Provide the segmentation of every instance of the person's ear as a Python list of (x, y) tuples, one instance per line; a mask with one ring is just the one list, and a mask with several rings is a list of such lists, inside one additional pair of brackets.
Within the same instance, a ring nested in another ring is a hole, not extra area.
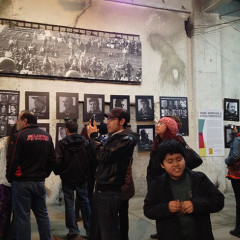
[(69, 132), (68, 128), (65, 128), (65, 131), (68, 136)]
[(120, 121), (120, 125), (123, 126), (125, 122), (125, 119), (123, 117)]
[(163, 169), (165, 169), (165, 168), (162, 162), (161, 164), (160, 164)]
[(23, 121), (24, 125), (27, 125), (27, 120), (26, 117)]

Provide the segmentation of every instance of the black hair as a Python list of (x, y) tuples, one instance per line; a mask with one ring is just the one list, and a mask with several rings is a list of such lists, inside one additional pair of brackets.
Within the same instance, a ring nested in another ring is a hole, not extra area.
[(22, 120), (26, 119), (28, 124), (37, 124), (37, 118), (34, 114), (34, 113), (28, 110), (24, 110), (20, 113), (22, 113), (20, 119)]
[(150, 104), (148, 99), (141, 99), (140, 101), (141, 103), (145, 102), (148, 107), (149, 105)]
[(78, 125), (77, 122), (73, 120), (70, 120), (66, 122), (65, 127), (68, 129), (69, 133), (77, 133), (78, 129)]
[(97, 97), (93, 97), (89, 99), (89, 103), (92, 102), (97, 102), (99, 105), (99, 99)]
[(158, 158), (161, 164), (164, 160), (167, 154), (169, 154), (171, 155), (179, 153), (180, 154), (185, 158), (185, 152), (184, 147), (182, 143), (178, 141), (173, 139), (169, 139), (162, 142), (159, 146), (157, 151), (158, 153)]

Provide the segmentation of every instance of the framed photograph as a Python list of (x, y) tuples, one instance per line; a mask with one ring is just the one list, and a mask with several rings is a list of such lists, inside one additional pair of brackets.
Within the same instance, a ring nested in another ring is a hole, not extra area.
[(78, 119), (79, 117), (78, 95), (78, 93), (73, 93), (57, 92), (56, 95), (56, 118), (59, 119)]
[(39, 123), (37, 124), (39, 128), (48, 133), (49, 133), (49, 123)]
[(189, 135), (188, 116), (188, 110), (187, 97), (160, 97), (160, 116), (161, 118), (166, 116), (173, 115), (179, 117), (182, 123), (182, 127), (179, 129), (179, 133), (184, 136), (188, 136)]
[(94, 94), (84, 94), (84, 98), (83, 115), (83, 121), (86, 122), (90, 120), (88, 119), (95, 118), (93, 119), (97, 122), (99, 122), (103, 121), (104, 117), (104, 107), (105, 97), (104, 95)]
[(4, 90), (0, 90), (0, 137), (9, 136), (13, 127), (16, 123), (18, 114), (19, 114), (19, 102), (20, 92), (18, 91)]
[(233, 121), (239, 121), (239, 99), (234, 99), (224, 98), (224, 120)]
[[(234, 125), (232, 124), (227, 124), (229, 125), (225, 125), (224, 128), (225, 145), (225, 148), (230, 148), (230, 146), (234, 139), (234, 137), (232, 133), (232, 132)], [(237, 134), (238, 133), (240, 132), (240, 126), (236, 126), (237, 130)]]
[[(0, 58), (3, 57), (5, 67), (0, 73), (2, 75), (26, 78), (32, 78), (51, 79), (87, 82), (99, 82), (125, 84), (140, 84), (142, 80), (142, 47), (139, 35), (132, 34), (108, 32), (95, 30), (75, 28), (70, 27), (38, 23), (0, 18), (0, 49), (4, 49), (0, 53)], [(19, 60), (19, 55), (23, 55), (30, 55), (29, 59)], [(20, 51), (14, 51), (16, 47), (21, 50)]]
[(26, 91), (25, 94), (25, 109), (27, 109), (31, 111), (36, 115), (38, 119), (49, 119), (49, 92), (34, 92)]
[(141, 151), (150, 151), (152, 147), (153, 141), (155, 134), (155, 125), (137, 125), (137, 132), (140, 136), (140, 138), (138, 144), (138, 150)]
[(128, 95), (110, 95), (110, 110), (116, 107), (119, 107), (125, 109), (130, 115), (130, 96)]
[(66, 123), (57, 123), (56, 126), (56, 145), (57, 143), (57, 142), (61, 140), (66, 137), (65, 124)]
[(153, 96), (135, 96), (136, 108), (136, 120), (139, 121), (153, 121), (154, 119), (154, 100)]

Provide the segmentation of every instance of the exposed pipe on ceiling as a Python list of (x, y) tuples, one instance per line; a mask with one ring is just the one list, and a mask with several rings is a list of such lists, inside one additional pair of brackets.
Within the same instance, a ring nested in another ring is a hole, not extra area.
[(142, 4), (132, 3), (117, 1), (110, 0), (106, 0), (104, 1), (109, 1), (117, 3), (132, 5), (141, 7), (145, 7), (149, 8), (162, 10), (175, 12), (184, 13), (191, 14), (191, 12), (183, 9), (184, 10), (176, 9), (168, 8), (160, 7), (150, 6)]

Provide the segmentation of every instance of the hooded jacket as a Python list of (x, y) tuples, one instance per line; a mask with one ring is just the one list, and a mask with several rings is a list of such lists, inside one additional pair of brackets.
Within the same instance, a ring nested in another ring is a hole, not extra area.
[(69, 183), (78, 183), (82, 184), (87, 180), (89, 173), (89, 165), (90, 161), (92, 161), (90, 153), (89, 144), (88, 140), (85, 137), (78, 134), (73, 134), (67, 136), (58, 142), (55, 150), (56, 156), (56, 165), (54, 168), (54, 174), (59, 175), (61, 179)]
[(124, 129), (124, 130), (109, 137), (107, 141), (104, 146), (101, 143), (97, 137), (97, 133), (92, 133), (91, 136), (90, 143), (96, 155), (97, 164), (96, 175), (96, 187), (95, 185), (96, 190), (106, 191), (110, 190), (115, 191), (121, 191), (121, 186), (125, 183), (125, 179), (128, 167), (133, 155), (134, 148), (138, 141), (138, 134), (135, 133), (128, 129)]

